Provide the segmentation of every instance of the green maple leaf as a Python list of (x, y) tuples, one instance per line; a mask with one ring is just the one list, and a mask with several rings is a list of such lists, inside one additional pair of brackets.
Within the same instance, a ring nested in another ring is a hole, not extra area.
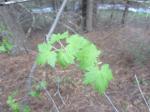
[(92, 68), (87, 72), (86, 72), (84, 80), (84, 84), (89, 84), (93, 86), (95, 90), (96, 90), (101, 94), (103, 94), (106, 90), (108, 86), (109, 82), (109, 81), (113, 79), (111, 70), (110, 69), (108, 64), (104, 64), (104, 66), (103, 64), (101, 68), (100, 71), (98, 67), (92, 67), (94, 68), (90, 67)]
[[(111, 80), (113, 79), (111, 69), (110, 69), (108, 64), (103, 64), (99, 70), (98, 63), (98, 57), (99, 57), (101, 52), (97, 49), (95, 45), (91, 43), (86, 39), (79, 35), (75, 35), (69, 36), (68, 32), (66, 32), (62, 34), (54, 34), (49, 42), (47, 43), (40, 44), (38, 47), (39, 53), (37, 57), (37, 63), (40, 64), (46, 64), (46, 63), (52, 66), (53, 67), (55, 67), (56, 60), (63, 68), (66, 68), (68, 65), (76, 63), (73, 61), (77, 61), (81, 69), (84, 70), (85, 74), (84, 81), (82, 81), (86, 84), (89, 84), (93, 86), (95, 90), (99, 92), (101, 94), (103, 94), (106, 90), (110, 81)], [(52, 46), (51, 45), (64, 39), (65, 39), (67, 45), (62, 48), (58, 49), (56, 52), (52, 51), (51, 50)]]
[(109, 66), (109, 64), (105, 64), (103, 65), (102, 65), (101, 69), (101, 73), (106, 80), (109, 81), (113, 79), (112, 71), (111, 70)]
[(3, 42), (0, 42), (0, 53), (6, 52), (10, 51), (13, 47), (13, 45), (9, 42), (7, 38), (5, 38), (1, 41)]
[(52, 46), (49, 44), (44, 42), (44, 43), (38, 45), (38, 51), (41, 52), (46, 52), (51, 50)]
[(6, 37), (5, 39), (4, 37), (2, 44), (3, 42), (3, 45), (7, 51), (11, 50), (13, 46)]
[(51, 64), (51, 67), (55, 67), (55, 66), (57, 59), (57, 54), (56, 53), (52, 51), (51, 53), (50, 51), (50, 55), (49, 58), (47, 62), (50, 66)]
[(60, 50), (58, 53), (57, 59), (58, 57), (58, 64), (59, 62), (62, 67), (66, 67), (71, 64), (74, 64), (74, 56), (70, 53), (67, 51), (66, 53), (64, 50)]
[(94, 47), (96, 46), (92, 44), (88, 44), (78, 52), (77, 57), (77, 61), (79, 61), (80, 68), (84, 70), (86, 70), (90, 68), (91, 66), (95, 66), (97, 62), (97, 58), (99, 57), (100, 53), (100, 51), (96, 49), (98, 48)]
[(82, 48), (86, 45), (89, 44), (89, 41), (85, 39), (79, 35), (76, 34), (76, 35), (69, 36), (71, 37), (66, 39), (66, 40), (69, 45), (73, 47), (75, 51), (77, 51)]
[(36, 60), (37, 64), (41, 64), (42, 65), (46, 64), (46, 63), (49, 59), (49, 58), (51, 55), (50, 51), (52, 47), (48, 44), (46, 43), (41, 43), (43, 44), (39, 44), (38, 47), (39, 54), (37, 56)]
[(31, 110), (29, 106), (27, 105), (25, 105), (23, 109), (23, 112), (31, 112)]
[(29, 94), (30, 96), (35, 97), (39, 97), (40, 96), (40, 92), (38, 91), (31, 91)]
[(61, 37), (58, 38), (61, 40), (65, 39), (69, 37), (69, 35), (68, 31), (63, 33), (62, 32)]
[(0, 46), (0, 53), (5, 52), (7, 51), (4, 46)]
[(13, 47), (13, 45), (9, 43), (6, 43), (5, 46), (6, 50), (8, 51), (12, 49)]
[(57, 54), (53, 51), (51, 51), (51, 47), (52, 48), (50, 44), (46, 43), (41, 43), (43, 44), (38, 45), (38, 49), (39, 53), (37, 56), (36, 60), (37, 64), (43, 65), (47, 63), (48, 64), (52, 66), (53, 67), (55, 67), (55, 64), (57, 60)]
[(50, 51), (46, 52), (42, 52), (38, 54), (36, 60), (37, 64), (42, 65), (46, 64), (49, 59), (50, 55), (51, 55)]
[(69, 37), (69, 33), (67, 32), (65, 32), (61, 34), (60, 33), (58, 34), (53, 34), (50, 41), (48, 42), (51, 44), (53, 44), (59, 41)]
[(15, 100), (13, 96), (8, 96), (7, 103), (13, 112), (19, 112), (19, 105)]
[(76, 49), (77, 48), (72, 47), (74, 46), (68, 45), (65, 47), (65, 51), (69, 54), (75, 56), (77, 52)]
[(92, 67), (91, 70), (85, 73), (84, 82), (84, 84), (92, 84), (95, 80), (97, 76), (97, 74), (101, 73), (100, 72), (98, 68), (96, 67)]
[(47, 82), (45, 81), (40, 81), (38, 85), (36, 86), (36, 90), (42, 90), (46, 88), (47, 86)]

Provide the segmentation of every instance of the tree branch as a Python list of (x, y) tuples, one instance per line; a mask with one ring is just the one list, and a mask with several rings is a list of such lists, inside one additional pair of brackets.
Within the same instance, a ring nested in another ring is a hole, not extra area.
[[(46, 37), (47, 42), (48, 40), (51, 36), (57, 24), (61, 14), (67, 2), (67, 0), (64, 0), (62, 5), (61, 6), (61, 7), (59, 11), (53, 24), (48, 33)], [(36, 62), (34, 60), (34, 63), (31, 68), (29, 75), (29, 77), (27, 81), (27, 84), (28, 92), (30, 92), (32, 87), (32, 78), (34, 73), (37, 66)]]
[(104, 95), (110, 103), (115, 111), (115, 112), (119, 112), (117, 108), (115, 106), (112, 101), (106, 93), (104, 93)]
[(64, 7), (65, 7), (68, 0), (64, 0), (61, 6), (61, 7), (58, 12), (56, 16), (56, 19), (55, 19), (53, 24), (50, 30), (49, 29), (49, 33), (46, 35), (46, 41), (48, 41), (50, 39), (53, 32), (56, 27), (56, 25), (57, 25), (62, 12), (63, 12)]
[(139, 81), (135, 73), (135, 78), (140, 92), (145, 103), (148, 108), (149, 112), (150, 112), (150, 107), (147, 101), (146, 100), (145, 96), (144, 95), (140, 86)]

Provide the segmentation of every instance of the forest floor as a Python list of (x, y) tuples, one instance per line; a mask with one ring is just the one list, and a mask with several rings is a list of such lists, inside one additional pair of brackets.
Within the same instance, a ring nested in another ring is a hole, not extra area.
[[(140, 47), (138, 52), (136, 45), (131, 48), (128, 43), (133, 44), (135, 39), (136, 44), (140, 44), (136, 41), (139, 39), (143, 44), (141, 45), (146, 45), (145, 43), (149, 41), (150, 43), (150, 31), (140, 28), (134, 28), (126, 26), (127, 27), (121, 27), (111, 28), (86, 34), (85, 35), (87, 38), (96, 44), (98, 48), (102, 50), (102, 54), (101, 58), (102, 62), (110, 64), (110, 66), (113, 72), (114, 78), (111, 82), (109, 87), (106, 93), (111, 99), (120, 112), (148, 112), (148, 109), (141, 95), (136, 82), (134, 75), (136, 74), (139, 80), (140, 85), (147, 100), (150, 105), (150, 59), (146, 54), (146, 57)], [(101, 96), (97, 93), (90, 87), (86, 86), (82, 84), (82, 79), (83, 75), (77, 68), (71, 67), (66, 70), (56, 69), (56, 71), (51, 71), (47, 68), (38, 67), (35, 72), (34, 75), (37, 81), (44, 80), (48, 81), (48, 85), (47, 89), (51, 94), (56, 104), (59, 108), (60, 112), (115, 112), (105, 96)], [(0, 112), (11, 112), (9, 108), (6, 103), (7, 97), (17, 90), (16, 100), (21, 102), (23, 100), (27, 90), (26, 85), (27, 78), (31, 68), (34, 62), (35, 57), (37, 53), (35, 49), (37, 44), (43, 40), (40, 38), (44, 36), (44, 34), (40, 32), (33, 32), (33, 37), (31, 41), (33, 50), (26, 54), (21, 54), (17, 56), (11, 56), (7, 54), (0, 54)], [(40, 98), (33, 98), (29, 99), (29, 103), (32, 110), (32, 112), (57, 112), (54, 107), (52, 103), (47, 98), (46, 93), (42, 90)], [(63, 104), (62, 99), (57, 95), (53, 95), (57, 92), (57, 87), (56, 80), (58, 76), (62, 79), (60, 85), (60, 92), (64, 100), (65, 104)], [(139, 58), (144, 56), (144, 58)]]

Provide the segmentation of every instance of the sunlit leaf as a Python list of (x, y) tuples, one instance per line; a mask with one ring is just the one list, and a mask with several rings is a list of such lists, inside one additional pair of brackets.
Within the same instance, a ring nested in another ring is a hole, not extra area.
[(58, 52), (58, 64), (59, 62), (62, 67), (67, 67), (69, 65), (74, 63), (74, 57), (71, 53), (70, 55), (69, 52), (64, 52), (63, 50), (60, 50), (59, 54)]
[(92, 66), (95, 66), (97, 63), (97, 58), (99, 57), (100, 53), (99, 49), (98, 51), (97, 48), (92, 44), (88, 44), (83, 48), (81, 49), (77, 55), (77, 62), (78, 60), (81, 68), (82, 69), (87, 70), (88, 69)]
[(64, 39), (68, 38), (69, 37), (69, 33), (67, 32), (65, 32), (61, 34), (60, 33), (56, 34), (53, 34), (49, 42), (51, 44), (53, 44)]
[(104, 66), (103, 64), (100, 70), (98, 67), (95, 67), (91, 68), (88, 72), (87, 71), (85, 75), (84, 82), (85, 84), (89, 84), (93, 86), (95, 90), (96, 90), (101, 94), (103, 94), (106, 90), (108, 86), (109, 82), (109, 81), (113, 79), (111, 70), (110, 69), (108, 65), (109, 64), (105, 64)]
[(53, 52), (49, 52), (51, 53), (47, 62), (50, 66), (51, 64), (51, 67), (55, 67), (55, 66), (57, 59), (57, 54), (56, 53), (52, 51)]

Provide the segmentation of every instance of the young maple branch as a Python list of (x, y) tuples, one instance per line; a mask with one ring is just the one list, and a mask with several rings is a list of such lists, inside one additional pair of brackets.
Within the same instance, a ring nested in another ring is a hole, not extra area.
[(66, 105), (64, 100), (63, 99), (63, 98), (60, 92), (60, 79), (57, 79), (56, 84), (57, 86), (57, 90), (55, 94), (54, 95), (54, 96), (58, 95), (60, 98), (63, 104)]
[(150, 107), (147, 101), (146, 100), (145, 96), (144, 95), (140, 86), (139, 81), (136, 74), (135, 73), (135, 77), (138, 87), (138, 88), (144, 101), (148, 108), (149, 112), (150, 112)]
[(106, 93), (104, 93), (105, 96), (112, 106), (115, 111), (118, 112), (119, 112), (117, 108), (115, 106), (112, 101)]
[[(52, 34), (54, 30), (55, 29), (61, 14), (68, 0), (64, 0), (62, 5), (61, 6), (60, 10), (59, 11), (53, 24), (48, 33), (46, 37), (46, 41), (48, 41)], [(31, 68), (31, 70), (29, 74), (29, 80), (28, 78), (27, 84), (28, 92), (32, 91), (31, 90), (32, 82), (32, 78), (30, 77), (33, 77), (33, 74), (37, 66), (35, 61)]]

